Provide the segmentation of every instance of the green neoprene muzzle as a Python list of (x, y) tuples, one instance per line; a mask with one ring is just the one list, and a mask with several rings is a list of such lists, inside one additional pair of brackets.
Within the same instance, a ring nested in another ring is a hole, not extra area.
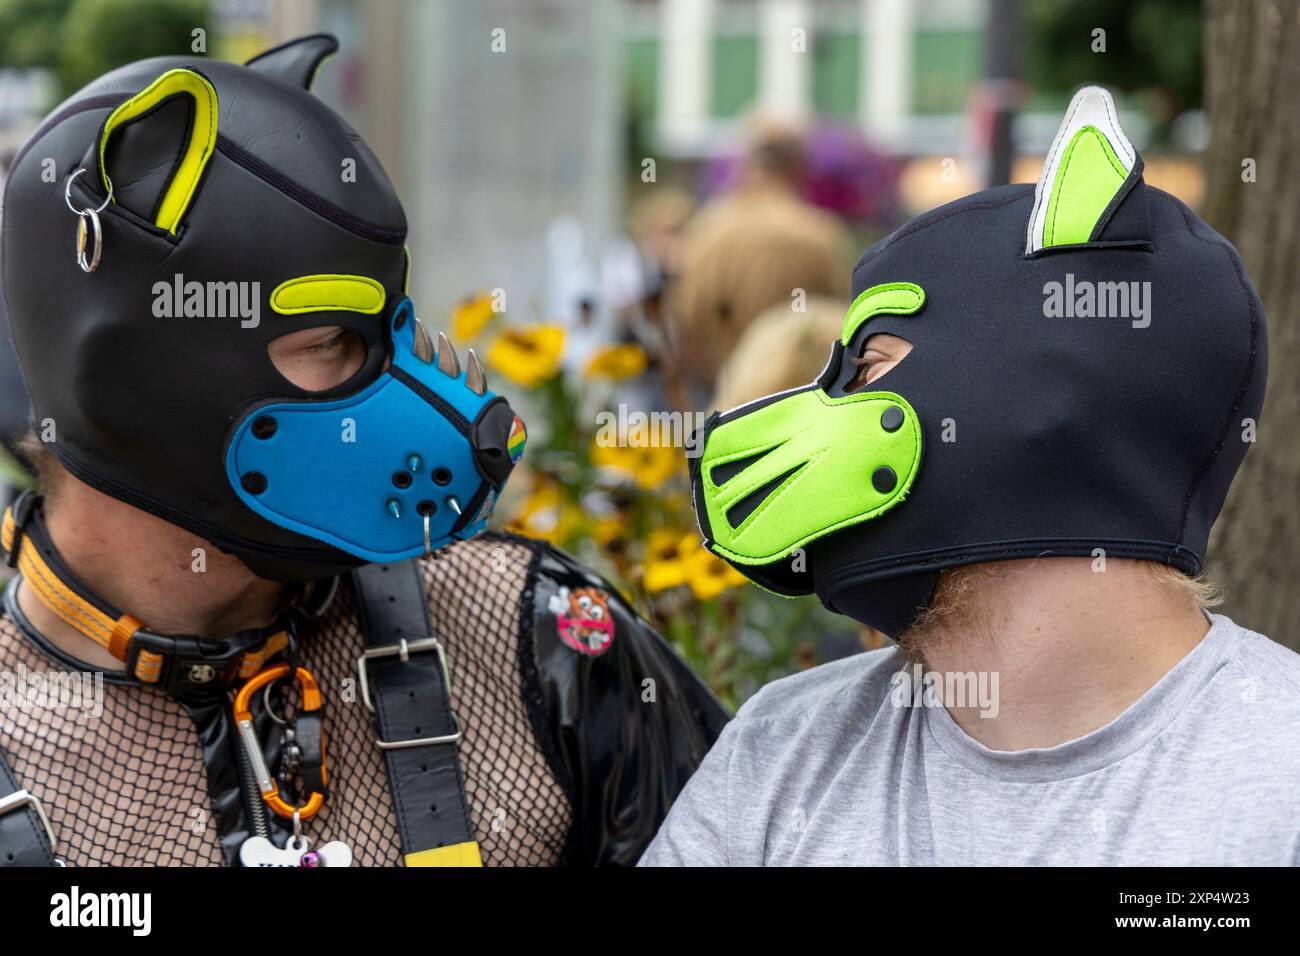
[(914, 409), (903, 397), (890, 392), (862, 392), (834, 398), (817, 386), (790, 395), (720, 423), (710, 431), (700, 465), (700, 495), (708, 519), (712, 550), (738, 564), (755, 565), (782, 559), (809, 542), (840, 529), (873, 518), (902, 502), (914, 480), (921, 460), (921, 428)]
[[(709, 548), (739, 565), (759, 565), (781, 560), (810, 542), (845, 527), (872, 519), (904, 500), (920, 466), (922, 446), (920, 423), (912, 406), (896, 392), (874, 391), (832, 396), (817, 382), (806, 388), (729, 412), (709, 430), (698, 472), (695, 504), (708, 525)], [(925, 305), (925, 290), (911, 282), (894, 282), (872, 286), (857, 297), (846, 314), (841, 342), (845, 347), (870, 318), (882, 314), (912, 315)]]

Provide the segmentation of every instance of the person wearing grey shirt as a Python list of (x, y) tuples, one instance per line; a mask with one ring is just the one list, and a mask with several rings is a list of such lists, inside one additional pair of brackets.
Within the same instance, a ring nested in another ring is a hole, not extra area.
[(1300, 865), (1300, 655), (1209, 611), (1219, 598), (1203, 574), (1210, 529), (1251, 444), (1286, 437), (1256, 429), (1266, 387), (1267, 339), (1262, 308), (1236, 251), (1177, 199), (1148, 186), (1109, 93), (1086, 86), (1072, 100), (1037, 184), (997, 187), (921, 215), (867, 251), (853, 272), (854, 301), (818, 380), (711, 417), (692, 463), (695, 511), (706, 546), (758, 584), (784, 595), (815, 594), (827, 607), (887, 634), (896, 645), (809, 670), (765, 686), (738, 711), (674, 805), (640, 865)]
[[(964, 624), (1005, 599), (1001, 627), (963, 630), (954, 623), (915, 637), (921, 645), (862, 653), (767, 685), (741, 708), (678, 799), (640, 866), (877, 865), (1299, 865), (1300, 861), (1300, 655), (1218, 616), (1196, 618), (1195, 595), (1132, 561), (1095, 575), (1079, 559), (1055, 558), (984, 571), (953, 612)], [(909, 652), (929, 660), (921, 674), (961, 675), (962, 681), (920, 682)]]

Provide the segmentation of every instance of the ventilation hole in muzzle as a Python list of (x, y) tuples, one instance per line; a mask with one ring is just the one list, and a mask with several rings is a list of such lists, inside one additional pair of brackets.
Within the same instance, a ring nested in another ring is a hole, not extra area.
[(730, 507), (726, 513), (727, 520), (733, 529), (738, 527), (779, 487), (791, 476), (805, 466), (800, 464), (762, 485)]
[(441, 486), (449, 484), (452, 480), (452, 473), (446, 467), (437, 467), (432, 473), (432, 478), (435, 483)]
[(714, 466), (710, 471), (710, 479), (715, 486), (720, 486), (729, 481), (741, 472), (768, 454), (773, 449), (769, 449), (753, 455), (725, 462)]

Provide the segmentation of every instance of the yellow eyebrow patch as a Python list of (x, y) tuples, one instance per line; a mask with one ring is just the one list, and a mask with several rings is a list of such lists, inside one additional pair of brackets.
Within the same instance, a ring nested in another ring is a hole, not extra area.
[(299, 277), (285, 281), (275, 288), (270, 295), (270, 303), (273, 310), (283, 316), (322, 311), (349, 311), (367, 314), (377, 314), (383, 307), (386, 297), (383, 285), (376, 280), (362, 276), (330, 274), (319, 274)]

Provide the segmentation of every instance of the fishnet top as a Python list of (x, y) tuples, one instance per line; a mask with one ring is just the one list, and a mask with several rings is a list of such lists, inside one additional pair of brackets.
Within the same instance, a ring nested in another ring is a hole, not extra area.
[[(58, 854), (70, 865), (221, 865), (222, 857), (207, 788), (202, 746), (188, 712), (165, 693), (145, 687), (103, 682), (102, 708), (0, 707), (0, 748), (19, 782), (42, 800), (54, 826)], [(519, 542), (487, 536), (444, 549), (421, 563), (434, 631), (446, 648), (452, 683), (452, 703), (464, 731), (459, 752), (471, 817), (486, 866), (553, 865), (560, 859), (572, 820), (572, 808), (540, 749), (525, 707), (521, 667), (520, 607), (531, 551)], [(340, 839), (352, 848), (357, 866), (398, 866), (401, 852), (382, 753), (374, 744), (373, 722), (356, 689), (355, 662), (363, 647), (356, 597), (346, 579), (318, 631), (303, 638), (300, 662), (316, 676), (324, 696), (329, 792), (325, 807), (304, 829), (314, 846)], [(23, 634), (9, 615), (0, 613), (0, 670), (16, 676), (68, 670)]]

